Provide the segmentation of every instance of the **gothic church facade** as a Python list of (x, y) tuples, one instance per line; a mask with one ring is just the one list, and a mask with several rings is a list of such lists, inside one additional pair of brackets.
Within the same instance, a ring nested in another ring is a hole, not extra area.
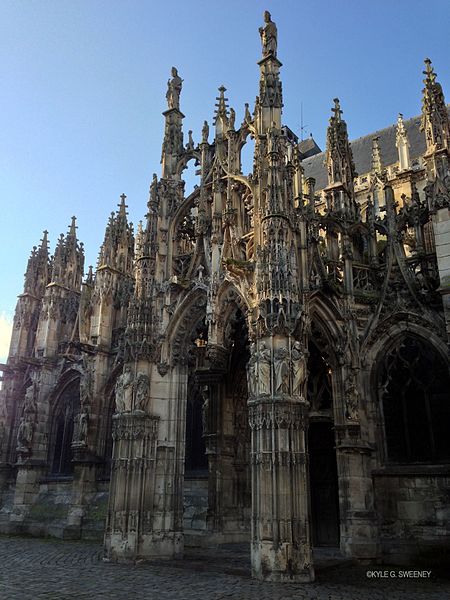
[[(205, 120), (199, 144), (184, 139), (181, 105), (182, 80), (174, 67), (168, 85), (161, 176), (152, 179), (144, 224), (134, 230), (127, 218), (125, 195), (108, 221), (95, 272), (91, 268), (83, 281), (84, 256), (73, 219), (67, 235), (61, 235), (50, 258), (47, 232), (28, 260), (23, 293), (18, 298), (9, 357), (3, 371), (0, 411), (0, 529), (5, 532), (104, 539), (105, 555), (112, 560), (182, 556), (185, 545), (249, 542), (254, 577), (275, 581), (313, 581), (314, 575), (313, 546), (338, 546), (343, 555), (366, 561), (401, 563), (448, 554), (450, 543), (450, 387), (448, 349), (450, 330), (450, 119), (443, 92), (429, 59), (425, 61), (422, 118), (404, 122), (400, 114), (397, 125), (350, 144), (339, 101), (335, 99), (323, 154), (311, 140), (300, 141), (282, 121), (283, 102), (276, 25), (266, 11), (261, 33), (260, 84), (253, 113), (246, 104), (242, 124), (220, 88), (211, 129)], [(183, 172), (192, 160), (200, 172), (200, 185), (186, 196)], [(254, 144), (253, 170), (243, 174), (241, 156), (245, 144)]]

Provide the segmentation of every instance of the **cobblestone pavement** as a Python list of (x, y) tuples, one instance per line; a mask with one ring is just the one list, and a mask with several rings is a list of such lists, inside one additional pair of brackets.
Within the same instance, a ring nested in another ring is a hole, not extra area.
[[(97, 599), (120, 600), (222, 600), (307, 600), (430, 600), (450, 598), (450, 581), (440, 577), (432, 570), (430, 578), (408, 579), (400, 578), (400, 568), (376, 567), (370, 569), (344, 562), (338, 565), (325, 556), (318, 559), (317, 580), (314, 584), (285, 584), (263, 583), (252, 580), (248, 573), (249, 558), (242, 548), (229, 547), (215, 551), (190, 551), (184, 560), (165, 562), (143, 563), (134, 565), (103, 563), (101, 547), (94, 543), (9, 537), (0, 536), (0, 600), (93, 600)], [(381, 579), (366, 576), (368, 570), (393, 572), (397, 575)]]

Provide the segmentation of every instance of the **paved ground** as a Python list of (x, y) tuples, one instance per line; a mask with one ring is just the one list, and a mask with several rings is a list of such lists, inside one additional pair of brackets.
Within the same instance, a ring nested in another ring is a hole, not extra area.
[[(260, 583), (250, 579), (248, 570), (249, 564), (247, 553), (242, 547), (229, 547), (213, 552), (191, 551), (186, 559), (172, 562), (144, 563), (135, 566), (103, 563), (101, 547), (93, 543), (73, 542), (0, 536), (0, 600), (94, 600), (98, 599), (119, 600), (226, 600), (398, 600), (423, 600), (450, 599), (450, 580), (441, 578), (433, 570), (429, 578), (403, 579), (399, 568), (379, 567), (369, 569), (343, 562), (338, 566), (332, 557), (322, 554), (318, 559), (318, 579), (316, 583), (305, 585)], [(372, 571), (387, 571), (387, 577), (380, 579)]]

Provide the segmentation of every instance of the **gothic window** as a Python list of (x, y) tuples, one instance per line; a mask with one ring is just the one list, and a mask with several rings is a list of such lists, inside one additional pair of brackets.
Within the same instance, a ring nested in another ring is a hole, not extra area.
[(379, 390), (383, 413), (387, 461), (399, 463), (427, 463), (444, 461), (450, 459), (450, 438), (448, 431), (450, 420), (450, 380), (448, 368), (445, 362), (429, 344), (409, 335), (401, 338), (390, 352), (384, 355), (379, 372)]
[(73, 471), (72, 454), (72, 450), (71, 446), (72, 442), (74, 426), (74, 418), (79, 413), (80, 405), (80, 381), (77, 379), (66, 386), (56, 402), (52, 428), (52, 441), (50, 450), (51, 464), (51, 474), (60, 476), (71, 475)]

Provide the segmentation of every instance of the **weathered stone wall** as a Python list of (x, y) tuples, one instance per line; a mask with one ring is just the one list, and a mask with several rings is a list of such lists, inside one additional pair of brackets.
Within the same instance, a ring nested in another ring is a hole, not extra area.
[(376, 473), (374, 477), (375, 499), (380, 521), (380, 538), (384, 562), (391, 564), (405, 564), (424, 561), (428, 564), (445, 562), (450, 556), (450, 474), (439, 474), (421, 475), (417, 474), (401, 475)]

